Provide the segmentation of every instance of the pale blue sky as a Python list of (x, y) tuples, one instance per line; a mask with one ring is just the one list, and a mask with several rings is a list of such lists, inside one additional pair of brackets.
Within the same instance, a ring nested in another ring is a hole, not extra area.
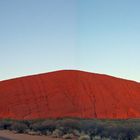
[(140, 23), (140, 0), (61, 0), (0, 0), (0, 80), (12, 78), (27, 75), (64, 69), (76, 69), (93, 72), (106, 74), (129, 79), (140, 81)]

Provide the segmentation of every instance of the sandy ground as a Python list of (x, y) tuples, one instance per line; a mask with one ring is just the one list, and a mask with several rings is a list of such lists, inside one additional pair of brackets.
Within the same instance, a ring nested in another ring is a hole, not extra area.
[[(46, 136), (33, 136), (25, 134), (15, 134), (9, 131), (3, 130), (5, 131), (0, 131), (0, 140), (55, 140), (57, 139)], [(62, 139), (56, 138), (58, 139), (56, 140), (64, 140)]]

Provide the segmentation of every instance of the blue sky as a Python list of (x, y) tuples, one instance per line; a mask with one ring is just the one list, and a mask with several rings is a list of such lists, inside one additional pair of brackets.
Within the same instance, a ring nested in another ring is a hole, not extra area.
[(139, 10), (140, 0), (62, 0), (0, 0), (0, 80), (8, 79), (21, 76), (64, 69), (76, 69), (99, 73), (103, 73), (119, 77), (140, 81), (140, 64), (139, 66), (140, 58), (140, 8)]

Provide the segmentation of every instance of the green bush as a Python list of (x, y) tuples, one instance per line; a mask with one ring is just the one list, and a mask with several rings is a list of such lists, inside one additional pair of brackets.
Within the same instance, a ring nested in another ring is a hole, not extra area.
[(74, 129), (79, 130), (81, 129), (81, 125), (80, 120), (76, 119), (71, 119), (65, 118), (67, 119), (64, 119), (60, 121), (57, 122), (57, 126), (59, 127), (63, 127), (65, 131), (70, 131)]
[[(0, 129), (6, 129), (13, 130), (19, 133), (25, 133), (23, 132), (29, 133), (42, 134), (47, 135), (51, 135), (55, 133), (62, 132), (63, 135), (71, 134), (77, 137), (81, 136), (81, 134), (87, 135), (91, 137), (89, 138), (95, 139), (96, 136), (100, 136), (102, 140), (103, 139), (108, 139), (119, 140), (117, 139), (124, 140), (133, 140), (140, 136), (140, 119), (117, 120), (111, 120), (103, 119), (105, 120), (97, 119), (86, 119), (70, 118), (66, 118), (60, 119), (49, 119), (43, 120), (45, 119), (31, 120), (22, 120), (18, 121), (9, 119), (0, 120)], [(59, 136), (61, 136), (62, 137), (60, 133)]]
[(57, 127), (56, 120), (48, 119), (50, 120), (46, 120), (41, 123), (41, 124), (45, 129), (50, 131), (54, 131), (56, 128)]
[(18, 133), (24, 133), (28, 128), (28, 126), (26, 124), (18, 122), (15, 122), (11, 125), (10, 130), (15, 131)]
[(3, 119), (5, 120), (0, 120), (0, 130), (7, 129), (9, 129), (11, 126), (13, 122), (14, 121), (7, 119)]
[(41, 125), (41, 122), (35, 122), (30, 125), (30, 129), (34, 131), (43, 131), (45, 129), (44, 126)]
[(55, 120), (44, 120), (46, 121), (32, 122), (32, 124), (30, 124), (30, 129), (34, 131), (39, 131), (43, 134), (45, 135), (47, 131), (50, 131), (51, 132), (55, 130), (56, 128)]

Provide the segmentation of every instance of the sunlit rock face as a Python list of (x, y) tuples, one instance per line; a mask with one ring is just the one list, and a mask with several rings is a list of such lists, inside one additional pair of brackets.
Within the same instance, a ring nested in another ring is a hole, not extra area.
[(90, 118), (111, 118), (115, 119), (120, 118), (140, 118), (140, 83), (113, 77), (105, 75), (90, 73), (81, 71), (73, 70), (64, 70), (42, 74), (24, 77), (3, 81), (0, 82), (0, 118), (28, 119), (45, 118), (71, 117)]

